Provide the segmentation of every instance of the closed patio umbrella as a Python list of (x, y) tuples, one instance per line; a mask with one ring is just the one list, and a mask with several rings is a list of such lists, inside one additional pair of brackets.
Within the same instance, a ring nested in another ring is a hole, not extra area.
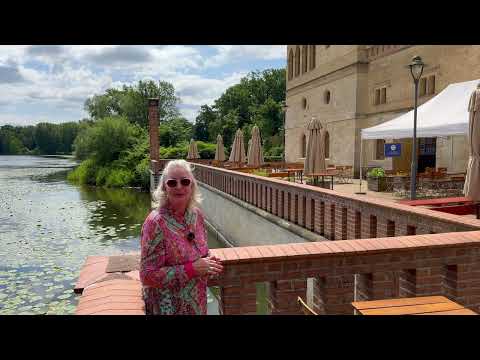
[(469, 115), (469, 130), (468, 134), (469, 152), (469, 158), (464, 188), (465, 196), (470, 198), (475, 201), (480, 201), (480, 83), (471, 95), (468, 107)]
[(225, 154), (223, 142), (223, 139), (221, 135), (217, 135), (217, 140), (215, 154), (215, 160), (220, 161), (225, 161)]
[(200, 158), (197, 148), (196, 142), (192, 139), (191, 140), (189, 146), (187, 157), (187, 159), (191, 160)]
[(308, 123), (307, 128), (309, 135), (307, 146), (306, 157), (304, 167), (304, 173), (307, 175), (320, 172), (326, 170), (325, 161), (325, 131), (322, 126), (320, 120), (314, 118)]
[(239, 163), (245, 163), (246, 160), (243, 133), (240, 129), (238, 129), (235, 135), (234, 141), (233, 142), (229, 159), (230, 162)]
[(255, 125), (252, 129), (252, 136), (250, 140), (252, 144), (249, 144), (248, 165), (253, 167), (257, 167), (261, 166), (264, 162), (263, 153), (263, 149), (261, 143), (260, 132), (258, 126)]

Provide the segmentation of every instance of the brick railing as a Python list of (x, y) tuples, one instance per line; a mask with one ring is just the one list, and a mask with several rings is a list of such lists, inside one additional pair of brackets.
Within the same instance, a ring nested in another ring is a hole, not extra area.
[(480, 313), (480, 231), (466, 232), (341, 241), (244, 247), (212, 250), (213, 254), (223, 260), (224, 272), (218, 280), (209, 280), (209, 286), (220, 286), (220, 310), (222, 314), (256, 314), (256, 282), (268, 282), (268, 300), (272, 314), (297, 314), (300, 310), (296, 302), (297, 295), (306, 300), (307, 278), (313, 278), (313, 308), (321, 314), (353, 314), (352, 301), (357, 300), (370, 300), (418, 296), (443, 295), (475, 311)]
[(281, 180), (232, 171), (221, 168), (195, 164), (195, 177), (201, 182), (284, 219), (321, 235), (331, 240), (338, 240), (383, 237), (463, 231), (480, 230), (480, 221), (476, 219), (398, 204), (390, 201), (341, 193), (335, 191), (312, 186), (288, 182)]

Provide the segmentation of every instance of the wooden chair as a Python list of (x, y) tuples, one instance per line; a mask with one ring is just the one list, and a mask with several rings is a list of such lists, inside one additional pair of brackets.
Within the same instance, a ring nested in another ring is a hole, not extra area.
[(340, 183), (347, 184), (352, 183), (353, 175), (353, 166), (337, 166), (336, 169), (339, 170), (338, 174), (337, 178), (338, 177)]
[(300, 296), (297, 299), (297, 304), (298, 302), (299, 306), (304, 314), (305, 315), (318, 315), (317, 313), (306, 304)]

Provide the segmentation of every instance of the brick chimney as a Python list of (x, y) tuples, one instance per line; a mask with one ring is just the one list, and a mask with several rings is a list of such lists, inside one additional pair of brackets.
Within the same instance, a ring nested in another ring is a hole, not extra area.
[(159, 102), (159, 98), (150, 98), (148, 101), (148, 113), (149, 125), (150, 147), (150, 159), (151, 169), (154, 174), (158, 174), (159, 149), (158, 131), (159, 123), (159, 114), (158, 110)]

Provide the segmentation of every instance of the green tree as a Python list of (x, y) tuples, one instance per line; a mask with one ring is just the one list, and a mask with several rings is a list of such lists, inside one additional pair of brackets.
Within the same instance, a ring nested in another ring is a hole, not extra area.
[(216, 136), (219, 134), (210, 133), (209, 129), (209, 125), (213, 123), (217, 120), (217, 115), (215, 111), (211, 107), (207, 105), (202, 105), (200, 109), (199, 114), (196, 118), (194, 128), (194, 136), (196, 140), (203, 141), (216, 141)]
[(73, 143), (79, 131), (79, 124), (74, 122), (66, 122), (68, 123), (63, 123), (59, 125), (60, 134), (61, 138), (61, 143), (59, 148), (57, 151), (65, 153), (71, 153), (73, 149)]
[(188, 142), (192, 138), (193, 132), (193, 125), (185, 118), (181, 117), (178, 117), (162, 122), (159, 127), (159, 140), (160, 146), (170, 147), (175, 146), (182, 142)]
[(9, 155), (16, 155), (25, 153), (26, 150), (21, 140), (17, 136), (13, 127), (9, 125), (7, 125), (0, 128), (0, 154)]
[(100, 166), (109, 165), (114, 161), (119, 159), (121, 154), (134, 145), (141, 136), (141, 130), (138, 126), (130, 124), (125, 117), (108, 117), (98, 121), (94, 126), (88, 128), (78, 136), (75, 142), (76, 157), (86, 157), (94, 159), (96, 164)]
[(40, 123), (36, 125), (34, 134), (34, 138), (40, 153), (45, 154), (55, 154), (61, 146), (61, 135), (59, 129), (59, 127), (54, 124), (48, 123)]
[(247, 143), (253, 124), (257, 124), (260, 129), (266, 151), (273, 146), (278, 146), (278, 141), (274, 140), (280, 136), (283, 120), (281, 103), (285, 98), (286, 84), (285, 69), (270, 69), (260, 72), (252, 72), (240, 80), (240, 83), (230, 87), (215, 101), (212, 107), (203, 105), (196, 119), (195, 134), (204, 139), (204, 129), (208, 128), (208, 140), (214, 142), (218, 133), (224, 137), (224, 143), (227, 148), (231, 146), (236, 129), (240, 128), (244, 130), (244, 138)]
[(97, 121), (108, 116), (124, 116), (132, 123), (136, 124), (144, 128), (148, 128), (148, 98), (159, 97), (159, 116), (161, 121), (169, 120), (179, 115), (176, 105), (179, 100), (175, 95), (175, 91), (173, 85), (164, 81), (156, 82), (149, 80), (147, 81), (139, 81), (136, 85), (128, 86), (124, 85), (121, 90), (115, 89), (107, 89), (104, 95), (96, 95), (86, 100), (84, 108), (90, 114), (91, 118)]
[(32, 125), (24, 127), (21, 127), (20, 136), (22, 142), (25, 147), (29, 150), (33, 150), (37, 146), (35, 140), (35, 135), (34, 137), (35, 131), (35, 126)]

